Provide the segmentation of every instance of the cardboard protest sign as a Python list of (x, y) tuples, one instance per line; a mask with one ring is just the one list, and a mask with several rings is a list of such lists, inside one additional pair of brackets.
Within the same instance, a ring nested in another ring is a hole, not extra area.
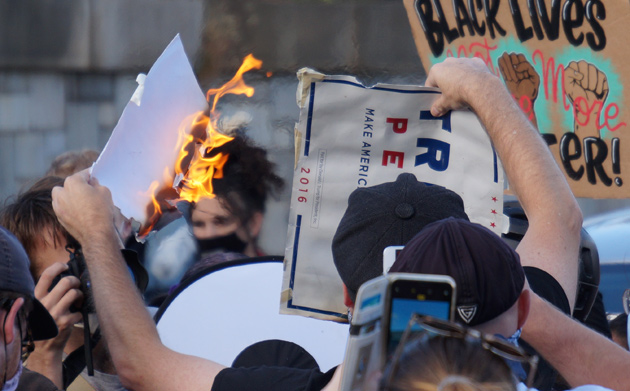
[(580, 197), (605, 198), (625, 198), (630, 194), (630, 161), (623, 152), (628, 140), (630, 113), (624, 87), (630, 83), (630, 64), (624, 49), (630, 21), (630, 4), (626, 1), (576, 0), (480, 0), (473, 1), (417, 0), (403, 0), (406, 8), (417, 49), (426, 70), (447, 57), (477, 57), (482, 59), (492, 72), (503, 79), (508, 89), (535, 126), (539, 129), (576, 195)]
[(500, 233), (502, 225), (503, 172), (489, 139), (475, 115), (467, 111), (453, 112), (441, 118), (432, 117), (428, 109), (440, 93), (437, 89), (412, 86), (378, 85), (368, 89), (351, 77), (322, 75), (310, 70), (300, 70), (297, 102), (301, 109), (299, 122), (296, 127), (296, 163), (294, 175), (287, 246), (285, 254), (286, 268), (283, 281), (282, 312), (325, 318), (341, 318), (347, 315), (343, 304), (342, 285), (332, 259), (331, 243), (338, 224), (346, 209), (348, 197), (353, 190), (395, 180), (400, 173), (411, 172), (421, 181), (450, 188), (463, 198), (467, 214), (472, 220)]

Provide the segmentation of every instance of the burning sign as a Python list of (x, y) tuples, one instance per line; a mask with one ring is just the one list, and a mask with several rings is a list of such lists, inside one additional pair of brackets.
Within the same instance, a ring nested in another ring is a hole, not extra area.
[(260, 68), (262, 63), (251, 55), (247, 56), (234, 78), (220, 88), (209, 90), (206, 97), (201, 91), (178, 34), (160, 56), (144, 79), (138, 78), (140, 85), (126, 107), (105, 148), (92, 168), (91, 175), (97, 178), (101, 184), (108, 187), (112, 193), (113, 200), (124, 216), (141, 224), (140, 237), (147, 235), (160, 216), (164, 207), (172, 205), (179, 200), (195, 202), (204, 197), (213, 197), (212, 178), (222, 178), (222, 169), (230, 156), (210, 151), (233, 139), (216, 131), (220, 114), (216, 107), (219, 99), (226, 94), (244, 94), (250, 98), (255, 90), (244, 83), (242, 76), (247, 71)]

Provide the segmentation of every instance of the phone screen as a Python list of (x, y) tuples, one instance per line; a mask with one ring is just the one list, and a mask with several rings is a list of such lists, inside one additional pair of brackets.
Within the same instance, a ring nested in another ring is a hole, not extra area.
[[(445, 320), (449, 319), (451, 311), (451, 302), (453, 293), (453, 289), (450, 284), (442, 282), (416, 281), (409, 280), (399, 280), (392, 283), (390, 299), (390, 307), (389, 328), (387, 346), (387, 354), (388, 358), (394, 352), (413, 313), (428, 315)], [(414, 331), (420, 331), (419, 326), (415, 326)]]

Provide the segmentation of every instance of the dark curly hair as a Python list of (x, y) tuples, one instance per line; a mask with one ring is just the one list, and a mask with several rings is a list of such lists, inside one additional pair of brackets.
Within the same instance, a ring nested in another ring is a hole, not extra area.
[(255, 212), (265, 213), (265, 204), (269, 195), (277, 195), (284, 186), (284, 180), (275, 173), (275, 164), (268, 160), (266, 150), (254, 144), (250, 139), (243, 135), (237, 134), (232, 141), (206, 152), (205, 157), (211, 157), (221, 153), (228, 154), (228, 159), (223, 169), (223, 176), (212, 180), (213, 190), (221, 203), (243, 224), (247, 223)]

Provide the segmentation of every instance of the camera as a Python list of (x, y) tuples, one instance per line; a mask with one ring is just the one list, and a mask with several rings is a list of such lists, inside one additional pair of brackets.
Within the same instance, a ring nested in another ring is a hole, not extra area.
[[(69, 276), (77, 277), (81, 281), (80, 289), (84, 296), (83, 306), (86, 311), (91, 314), (96, 312), (90, 287), (91, 287), (88, 270), (82, 250), (80, 245), (75, 242), (66, 246), (66, 250), (69, 254), (68, 269), (62, 272), (54, 278), (49, 289), (49, 293), (57, 285), (62, 278)], [(132, 250), (122, 249), (121, 253), (129, 270), (130, 276), (141, 293), (144, 293), (148, 284), (148, 274), (145, 269), (139, 261), (137, 253)], [(73, 312), (81, 311), (83, 308), (70, 307)]]
[[(89, 305), (89, 300), (86, 300), (91, 296), (89, 292), (89, 280), (87, 276), (87, 268), (83, 254), (80, 246), (78, 244), (73, 246), (69, 245), (65, 247), (69, 254), (68, 269), (62, 272), (53, 279), (49, 288), (49, 292), (53, 290), (62, 278), (69, 276), (73, 276), (77, 278), (81, 281), (80, 289), (84, 295), (84, 299), (82, 307), (85, 307), (88, 313), (94, 313), (95, 309), (93, 305)], [(81, 312), (83, 308), (76, 307), (73, 303), (70, 309), (73, 312)]]

